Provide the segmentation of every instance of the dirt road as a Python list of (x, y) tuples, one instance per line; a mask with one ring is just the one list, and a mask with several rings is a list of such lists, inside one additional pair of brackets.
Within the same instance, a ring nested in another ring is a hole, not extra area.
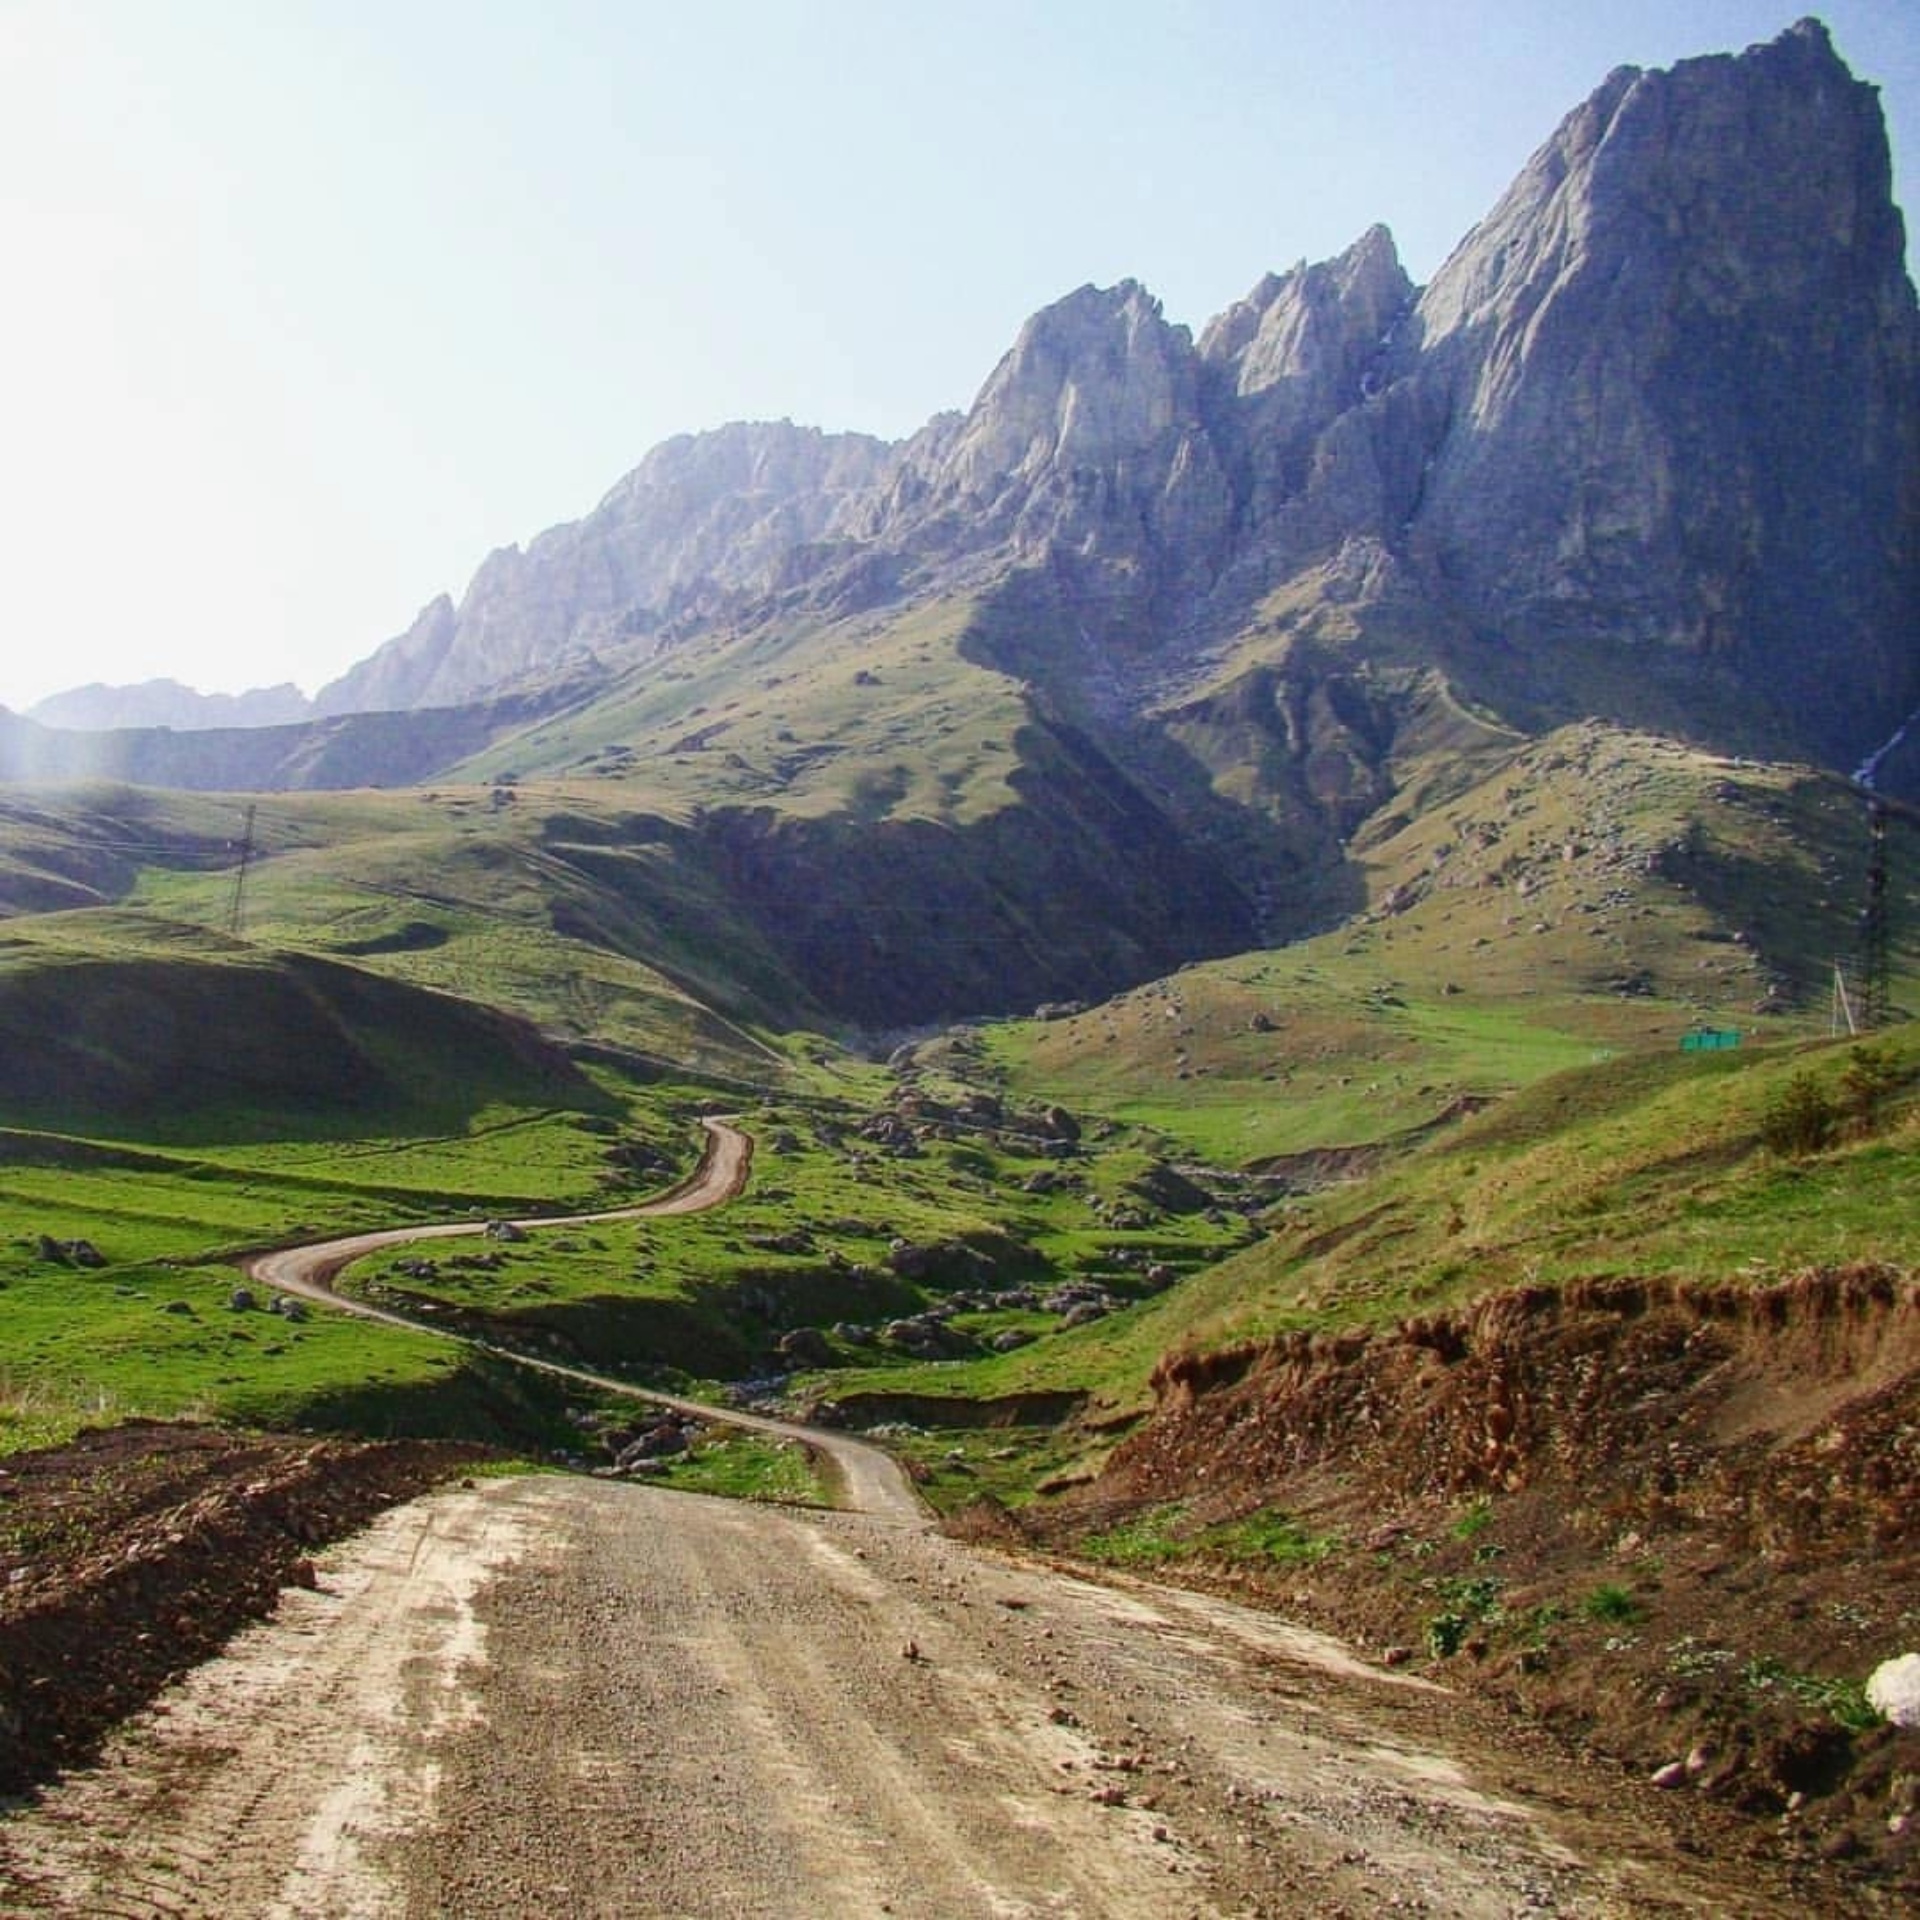
[[(1785, 1894), (1739, 1893), (1678, 1848), (1624, 1782), (1525, 1751), (1439, 1687), (1365, 1667), (1336, 1645), (1257, 1612), (1141, 1584), (1098, 1586), (935, 1536), (893, 1462), (850, 1437), (812, 1435), (843, 1463), (853, 1512), (789, 1512), (589, 1479), (539, 1477), (468, 1485), (399, 1507), (321, 1559), (318, 1579), (118, 1733), (101, 1762), (0, 1820), (0, 1913), (136, 1916), (657, 1916), (1016, 1916), (1341, 1915), (1759, 1915), (1802, 1911)], [(415, 1229), (260, 1258), (260, 1281), (327, 1301), (340, 1266)], [(663, 1204), (685, 1210), (739, 1190), (750, 1144), (719, 1124), (701, 1174)]]
[[(337, 1292), (335, 1282), (345, 1267), (370, 1253), (419, 1240), (479, 1236), (487, 1230), (484, 1221), (462, 1221), (373, 1231), (252, 1256), (244, 1262), (245, 1272), (260, 1285), (364, 1317), (448, 1338), (465, 1338)], [(512, 1224), (529, 1231), (692, 1213), (725, 1204), (744, 1190), (752, 1162), (753, 1139), (723, 1119), (703, 1120), (708, 1143), (692, 1176), (654, 1200), (611, 1211), (555, 1217), (530, 1217)], [(918, 1523), (925, 1511), (896, 1462), (876, 1446), (738, 1410), (725, 1415), (729, 1424), (801, 1441), (831, 1461), (839, 1476), (841, 1500), (855, 1510)], [(712, 1406), (648, 1389), (590, 1370), (488, 1346), (514, 1363), (711, 1419), (716, 1413)]]
[(1560, 1771), (1522, 1787), (1514, 1760), (1463, 1761), (1459, 1702), (1419, 1681), (1362, 1670), (1335, 1646), (1227, 1604), (1147, 1588), (1107, 1589), (982, 1554), (891, 1519), (773, 1510), (597, 1481), (532, 1477), (449, 1491), (398, 1509), (323, 1562), (320, 1579), (120, 1735), (101, 1764), (0, 1825), (0, 1910), (12, 1913), (262, 1916), (1141, 1916), (1413, 1912), (1478, 1916), (1786, 1913), (1706, 1880), (1658, 1834), (1609, 1804), (1607, 1784)]

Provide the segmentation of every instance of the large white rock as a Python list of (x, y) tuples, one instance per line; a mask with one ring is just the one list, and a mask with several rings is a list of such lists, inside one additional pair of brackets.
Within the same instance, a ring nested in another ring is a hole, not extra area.
[(1868, 1679), (1865, 1690), (1867, 1701), (1892, 1724), (1904, 1728), (1920, 1728), (1920, 1654), (1910, 1653), (1883, 1662)]

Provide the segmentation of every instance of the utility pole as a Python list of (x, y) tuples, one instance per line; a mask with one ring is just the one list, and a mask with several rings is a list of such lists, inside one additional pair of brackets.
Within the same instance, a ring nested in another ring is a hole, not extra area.
[(244, 897), (247, 874), (254, 850), (254, 830), (257, 807), (254, 803), (249, 803), (246, 809), (242, 836), (230, 905), (227, 932), (236, 939), (242, 937)]
[(1861, 923), (1861, 1024), (1868, 1032), (1887, 1024), (1891, 1017), (1890, 948), (1888, 920), (1887, 808), (1877, 795), (1868, 797), (1868, 818), (1870, 842), (1867, 900)]

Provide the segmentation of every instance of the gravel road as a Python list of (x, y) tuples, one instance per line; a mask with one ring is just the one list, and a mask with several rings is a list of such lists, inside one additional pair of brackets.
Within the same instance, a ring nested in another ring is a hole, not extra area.
[[(808, 1435), (838, 1461), (850, 1511), (786, 1511), (592, 1479), (545, 1476), (467, 1484), (399, 1507), (321, 1558), (315, 1586), (289, 1588), (278, 1611), (120, 1730), (100, 1763), (0, 1819), (0, 1913), (300, 1919), (492, 1920), (492, 1916), (948, 1917), (1254, 1915), (1770, 1915), (1803, 1910), (1697, 1865), (1620, 1780), (1528, 1755), (1454, 1696), (1415, 1677), (1379, 1671), (1272, 1616), (1142, 1583), (1095, 1584), (936, 1536), (894, 1462), (847, 1435)], [(412, 1230), (258, 1258), (259, 1280), (363, 1313), (330, 1291), (341, 1265)], [(700, 1174), (650, 1211), (717, 1204), (744, 1182), (751, 1142), (715, 1122)]]
[(1141, 1585), (1098, 1586), (957, 1544), (895, 1517), (781, 1510), (593, 1480), (537, 1476), (453, 1489), (399, 1508), (322, 1560), (320, 1578), (120, 1734), (101, 1763), (0, 1824), (0, 1907), (10, 1913), (244, 1916), (988, 1916), (1761, 1914), (1786, 1911), (1705, 1881), (1662, 1835), (1609, 1803), (1619, 1786), (1564, 1774), (1527, 1781), (1525, 1763), (1472, 1733), (1461, 1702), (1419, 1680), (1364, 1669), (1336, 1645), (1230, 1604)]

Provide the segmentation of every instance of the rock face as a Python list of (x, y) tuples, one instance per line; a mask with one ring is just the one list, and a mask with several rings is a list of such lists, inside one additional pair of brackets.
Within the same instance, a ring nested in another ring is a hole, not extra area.
[(1801, 743), (1836, 761), (1913, 703), (1916, 511), (1920, 509), (1919, 338), (1876, 94), (1849, 75), (1815, 21), (1745, 55), (1688, 61), (1670, 72), (1618, 71), (1566, 121), (1423, 293), (1396, 354), (1430, 418), (1445, 420), (1409, 515), (1431, 563), (1489, 639), (1627, 655), (1710, 689), (1714, 667), (1759, 685), (1800, 723)]
[(697, 436), (681, 436), (658, 447), (582, 521), (553, 528), (525, 548), (500, 548), (483, 563), (457, 608), (445, 595), (424, 609), (409, 629), (317, 696), (321, 713), (454, 705), (576, 655), (646, 641), (676, 621), (775, 589), (791, 556), (832, 529), (850, 500), (866, 494), (890, 469), (894, 451), (879, 439), (776, 424), (737, 424)]
[[(625, 670), (745, 623), (815, 618), (964, 590), (983, 609), (976, 650), (1076, 717), (1166, 735), (1219, 786), (1250, 785), (1309, 865), (1378, 803), (1403, 716), (1384, 707), (1365, 676), (1381, 657), (1432, 666), (1483, 707), (1528, 730), (1591, 714), (1749, 751), (1857, 767), (1920, 709), (1920, 328), (1875, 90), (1851, 77), (1819, 23), (1806, 20), (1767, 45), (1653, 72), (1621, 68), (1563, 123), (1422, 292), (1377, 226), (1336, 259), (1267, 276), (1195, 340), (1138, 284), (1079, 289), (1031, 318), (966, 413), (939, 416), (902, 444), (779, 424), (731, 426), (659, 446), (585, 518), (488, 558), (457, 605), (446, 597), (318, 698), (323, 715), (421, 710)], [(1240, 648), (1242, 677), (1223, 691), (1207, 667), (1227, 644)], [(1911, 754), (1886, 761), (1884, 786), (1920, 781)]]
[(943, 416), (900, 446), (780, 425), (731, 427), (661, 446), (586, 519), (489, 558), (456, 608), (446, 599), (320, 698), (326, 712), (458, 701), (588, 651), (624, 659), (784, 594), (830, 609), (1043, 567), (1096, 651), (1176, 663), (1189, 636), (1230, 627), (1262, 593), (1331, 567), (1327, 592), (1365, 608), (1383, 580), (1428, 609), (1431, 635), (1524, 719), (1598, 711), (1855, 764), (1920, 704), (1915, 615), (1920, 602), (1920, 333), (1877, 102), (1810, 20), (1748, 53), (1612, 74), (1535, 155), (1512, 188), (1420, 293), (1377, 226), (1338, 259), (1268, 276), (1193, 341), (1138, 284), (1079, 289), (1032, 318), (964, 416)]

